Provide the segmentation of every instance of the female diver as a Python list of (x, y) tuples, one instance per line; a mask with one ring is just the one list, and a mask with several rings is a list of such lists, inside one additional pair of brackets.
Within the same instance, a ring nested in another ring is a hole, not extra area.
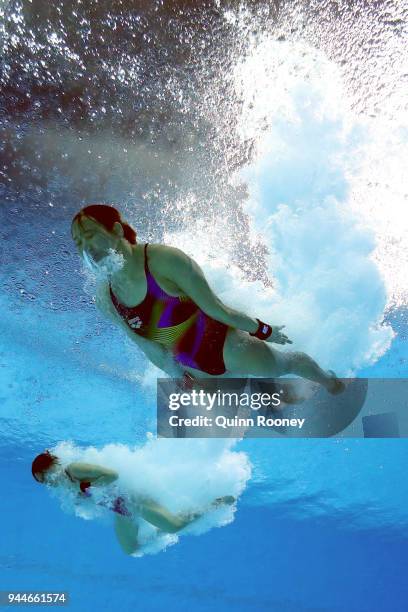
[[(171, 534), (178, 532), (198, 518), (204, 513), (194, 512), (187, 514), (173, 514), (153, 500), (133, 494), (123, 495), (119, 494), (109, 501), (94, 502), (105, 507), (115, 513), (114, 526), (117, 539), (123, 551), (127, 554), (133, 554), (139, 550), (137, 518), (141, 517), (160, 531)], [(97, 487), (106, 487), (116, 481), (120, 475), (114, 470), (94, 464), (77, 462), (69, 464), (64, 468), (58, 457), (47, 450), (36, 457), (32, 464), (32, 473), (35, 480), (48, 486), (60, 486), (79, 491), (77, 495), (92, 498), (92, 488)], [(208, 510), (224, 505), (232, 505), (236, 500), (232, 495), (215, 499)]]
[(284, 326), (270, 325), (239, 312), (222, 303), (209, 286), (202, 271), (195, 261), (178, 248), (157, 244), (140, 244), (136, 242), (136, 233), (115, 208), (107, 205), (100, 204), (87, 206), (78, 212), (72, 221), (72, 236), (85, 263), (94, 270), (101, 269), (112, 254), (119, 254), (123, 265), (114, 270), (98, 292), (97, 305), (104, 314), (122, 328), (156, 366), (175, 378), (216, 376), (221, 377), (277, 377), (287, 374), (293, 374), (320, 384), (333, 394), (342, 392), (345, 384), (331, 371), (325, 372), (308, 354), (297, 351), (278, 351), (269, 344), (292, 344), (283, 331)]

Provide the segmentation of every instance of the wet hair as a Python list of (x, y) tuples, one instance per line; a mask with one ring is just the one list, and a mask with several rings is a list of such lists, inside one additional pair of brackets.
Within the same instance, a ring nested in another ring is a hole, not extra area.
[(73, 219), (72, 224), (75, 222), (82, 226), (81, 222), (83, 217), (87, 217), (92, 219), (104, 227), (107, 231), (112, 232), (115, 223), (120, 223), (123, 229), (124, 236), (129, 243), (136, 244), (136, 232), (130, 225), (123, 221), (119, 212), (115, 207), (103, 204), (94, 204), (85, 207), (78, 212)]
[(58, 457), (52, 454), (47, 450), (45, 452), (40, 454), (36, 457), (32, 463), (32, 474), (34, 478), (38, 482), (40, 482), (37, 477), (36, 474), (40, 473), (43, 474), (51, 467), (59, 462)]

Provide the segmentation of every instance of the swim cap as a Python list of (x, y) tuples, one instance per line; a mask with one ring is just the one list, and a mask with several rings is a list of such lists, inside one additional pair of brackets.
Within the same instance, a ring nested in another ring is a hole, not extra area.
[(112, 232), (115, 223), (120, 223), (123, 229), (124, 237), (132, 244), (136, 244), (136, 233), (134, 229), (122, 219), (118, 210), (113, 206), (102, 204), (94, 204), (85, 207), (78, 212), (71, 223), (77, 222), (81, 225), (81, 218), (84, 216), (89, 217), (104, 227), (107, 231)]
[(58, 458), (54, 455), (52, 455), (48, 450), (44, 453), (42, 453), (37, 456), (32, 463), (32, 474), (34, 478), (37, 482), (40, 482), (36, 476), (39, 473), (43, 474), (52, 466), (58, 462)]

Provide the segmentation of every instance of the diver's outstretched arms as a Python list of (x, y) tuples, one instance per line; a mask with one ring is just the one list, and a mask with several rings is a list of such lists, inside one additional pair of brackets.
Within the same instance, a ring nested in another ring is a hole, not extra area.
[(281, 351), (274, 348), (264, 341), (239, 330), (229, 328), (225, 342), (223, 352), (224, 362), (227, 370), (234, 373), (238, 376), (249, 376), (271, 378), (291, 374), (319, 383), (330, 393), (334, 394), (341, 393), (345, 388), (344, 383), (337, 378), (333, 371), (325, 371), (306, 353), (298, 351)]

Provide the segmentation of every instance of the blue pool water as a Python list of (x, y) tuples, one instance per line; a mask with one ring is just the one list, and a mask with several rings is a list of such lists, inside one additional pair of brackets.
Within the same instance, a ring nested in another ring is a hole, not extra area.
[[(199, 262), (218, 295), (230, 306), (285, 326), (297, 349), (311, 353), (324, 367), (363, 378), (407, 378), (408, 353), (406, 202), (406, 128), (399, 86), (404, 76), (406, 16), (399, 3), (330, 3), (224, 2), (76, 3), (74, 11), (61, 0), (51, 3), (12, 0), (0, 4), (1, 73), (0, 224), (0, 475), (1, 481), (0, 590), (69, 592), (71, 611), (268, 610), (275, 612), (405, 612), (408, 608), (406, 569), (408, 558), (408, 447), (405, 439), (272, 439), (163, 441), (155, 439), (156, 413), (155, 380), (161, 373), (94, 308), (95, 282), (83, 269), (70, 236), (70, 221), (81, 206), (91, 202), (114, 202), (136, 229), (141, 242), (161, 242), (182, 248)], [(138, 558), (124, 555), (116, 541), (109, 512), (99, 516), (33, 481), (30, 462), (37, 453), (56, 446), (67, 457), (97, 459), (119, 468), (123, 483), (141, 488), (174, 511), (207, 508), (195, 526), (169, 541), (150, 540)], [(226, 494), (238, 497), (236, 508), (208, 511), (211, 500)]]
[[(162, 610), (170, 606), (178, 610), (236, 609), (299, 610), (405, 610), (408, 603), (408, 588), (405, 578), (408, 535), (408, 487), (404, 472), (408, 451), (405, 439), (387, 440), (244, 440), (236, 448), (247, 453), (253, 465), (253, 476), (239, 502), (234, 522), (198, 536), (183, 537), (166, 551), (136, 559), (122, 555), (109, 524), (83, 520), (61, 511), (58, 500), (50, 497), (30, 476), (30, 463), (36, 451), (59, 440), (59, 427), (67, 432), (63, 439), (73, 439), (83, 445), (110, 442), (133, 443), (144, 438), (132, 421), (133, 412), (149, 407), (135, 404), (135, 383), (118, 383), (106, 376), (87, 374), (87, 381), (70, 383), (72, 373), (44, 353), (25, 354), (19, 342), (9, 342), (2, 355), (2, 406), (11, 406), (3, 425), (1, 444), (2, 517), (1, 570), (1, 589), (68, 591), (73, 610), (113, 610), (118, 604), (124, 609)], [(72, 409), (72, 392), (64, 399), (60, 387), (63, 382), (67, 385), (92, 387), (95, 404), (83, 401), (77, 415)], [(363, 375), (388, 373), (393, 355), (395, 372), (407, 343), (399, 342), (399, 346)], [(29, 408), (40, 392), (38, 386), (43, 387), (52, 411), (39, 404), (46, 414)], [(109, 422), (96, 424), (106, 402), (113, 401)], [(5, 380), (12, 365), (21, 375)], [(108, 396), (113, 384), (116, 394), (115, 401)], [(37, 434), (29, 432), (35, 425)], [(31, 397), (26, 387), (31, 384)]]

